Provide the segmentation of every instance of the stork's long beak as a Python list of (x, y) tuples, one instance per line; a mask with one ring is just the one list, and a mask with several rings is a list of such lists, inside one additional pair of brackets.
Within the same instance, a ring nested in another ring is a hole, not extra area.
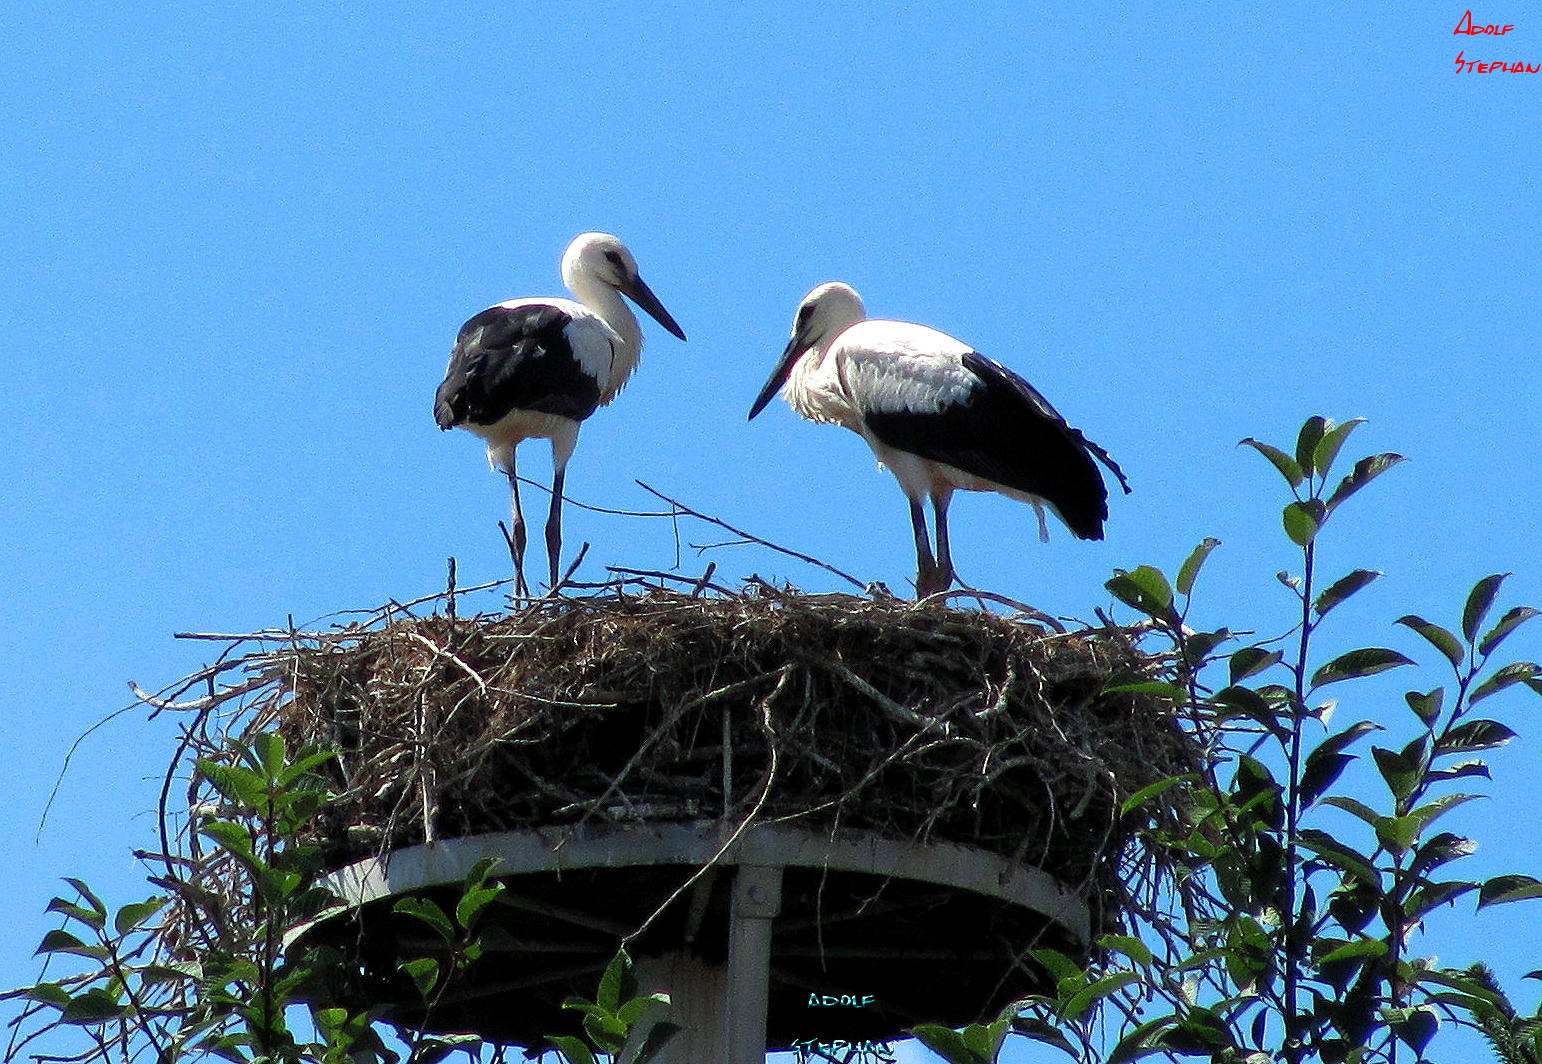
[(661, 303), (646, 283), (638, 276), (620, 290), (666, 329), (682, 341), (686, 341), (686, 336), (681, 328)]
[(789, 342), (766, 383), (756, 399), (749, 413), (747, 420), (753, 420), (762, 410), (779, 389), (785, 384), (795, 363), (808, 348), (808, 344), (796, 335)]

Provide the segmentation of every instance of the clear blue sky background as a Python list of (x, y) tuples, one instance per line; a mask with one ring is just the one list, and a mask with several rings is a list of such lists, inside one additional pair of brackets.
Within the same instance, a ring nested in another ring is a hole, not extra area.
[[(905, 588), (914, 564), (902, 497), (855, 435), (802, 422), (779, 402), (750, 425), (744, 414), (783, 344), (798, 299), (818, 281), (852, 282), (874, 313), (937, 325), (1021, 372), (1125, 466), (1136, 494), (1112, 500), (1106, 541), (1037, 543), (1031, 511), (998, 497), (963, 496), (954, 507), (955, 553), (964, 579), (1062, 615), (1091, 619), (1113, 567), (1175, 566), (1201, 537), (1219, 536), (1196, 621), (1282, 629), (1289, 607), (1272, 574), (1294, 562), (1279, 533), (1274, 472), (1235, 442), (1248, 434), (1286, 443), (1307, 414), (1369, 417), (1349, 451), (1396, 450), (1411, 457), (1336, 519), (1323, 553), (1328, 573), (1363, 565), (1388, 574), (1342, 612), (1335, 638), (1424, 650), (1390, 621), (1408, 611), (1452, 623), (1476, 577), (1513, 570), (1503, 604), (1542, 603), (1539, 256), (1542, 75), (1455, 73), (1455, 57), (1542, 62), (1542, 13), (1507, 0), (1473, 18), (1516, 25), (1503, 39), (1452, 36), (1466, 1), (1309, 5), (731, 4), (305, 4), (60, 2), (10, 11), (0, 47), (0, 415), (3, 419), (0, 656), (2, 983), (25, 983), (57, 876), (80, 873), (122, 902), (143, 890), (129, 850), (153, 842), (152, 807), (175, 723), (127, 714), (83, 742), (40, 834), (43, 806), (73, 739), (127, 700), (126, 680), (157, 687), (197, 668), (213, 649), (171, 639), (176, 630), (245, 631), (436, 591), (453, 554), (465, 584), (507, 575), (498, 530), (507, 495), (472, 436), (436, 432), (429, 404), (458, 324), (501, 298), (559, 293), (558, 257), (575, 232), (608, 229), (630, 242), (646, 277), (692, 339), (682, 345), (648, 322), (643, 367), (619, 401), (587, 422), (568, 480), (572, 499), (614, 508), (654, 509), (633, 479), (862, 576)], [(1468, 873), (1539, 872), (1539, 714), (1519, 696), (1495, 706), (1523, 735), (1495, 760), (1498, 798), (1452, 819), (1484, 843)], [(1486, 956), (1510, 979), (1542, 964), (1540, 913), (1513, 906), (1472, 917), (1466, 904), (1435, 921), (1430, 949), (1451, 965)], [(580, 578), (677, 564), (671, 525), (569, 510), (568, 545), (593, 544)], [(684, 549), (678, 564), (840, 590), (826, 574), (761, 551)], [(1401, 684), (1340, 713), (1399, 718)], [(1515, 638), (1520, 657), (1542, 657), (1536, 628)], [(718, 530), (685, 524), (686, 544), (721, 541)], [(522, 468), (546, 478), (545, 445), (535, 444)]]

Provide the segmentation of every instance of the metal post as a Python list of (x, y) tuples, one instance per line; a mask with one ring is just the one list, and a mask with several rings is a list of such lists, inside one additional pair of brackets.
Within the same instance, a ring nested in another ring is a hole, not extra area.
[(724, 1012), (724, 1064), (763, 1064), (765, 1053), (773, 919), (780, 911), (782, 866), (740, 865), (736, 871), (730, 918), (727, 990)]

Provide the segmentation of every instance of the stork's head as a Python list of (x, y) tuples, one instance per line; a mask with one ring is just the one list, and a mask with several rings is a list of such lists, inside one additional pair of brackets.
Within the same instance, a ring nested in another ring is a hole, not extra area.
[(562, 275), (567, 286), (577, 294), (590, 283), (597, 282), (624, 294), (679, 339), (686, 340), (685, 334), (641, 277), (634, 256), (620, 239), (610, 234), (591, 232), (581, 234), (569, 244), (562, 261)]
[(750, 411), (749, 418), (753, 419), (787, 380), (793, 367), (805, 353), (822, 350), (842, 332), (866, 317), (864, 304), (856, 291), (842, 282), (827, 282), (816, 287), (804, 297), (796, 313), (790, 341)]

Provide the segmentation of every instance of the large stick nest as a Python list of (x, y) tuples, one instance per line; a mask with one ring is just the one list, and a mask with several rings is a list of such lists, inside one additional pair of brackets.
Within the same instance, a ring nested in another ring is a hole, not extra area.
[(341, 794), (319, 825), (333, 866), (430, 839), (563, 824), (702, 819), (788, 821), (814, 829), (862, 829), (898, 839), (963, 843), (1038, 866), (1081, 891), (1101, 917), (1122, 897), (1119, 863), (1132, 830), (1117, 816), (1121, 800), (1160, 778), (1196, 769), (1199, 754), (1163, 702), (1106, 689), (1150, 670), (1119, 628), (1061, 632), (993, 613), (839, 595), (805, 596), (760, 588), (758, 594), (707, 597), (664, 591), (555, 600), (508, 615), (405, 617), (278, 653), (285, 679), (269, 707), (289, 743), (335, 745)]

